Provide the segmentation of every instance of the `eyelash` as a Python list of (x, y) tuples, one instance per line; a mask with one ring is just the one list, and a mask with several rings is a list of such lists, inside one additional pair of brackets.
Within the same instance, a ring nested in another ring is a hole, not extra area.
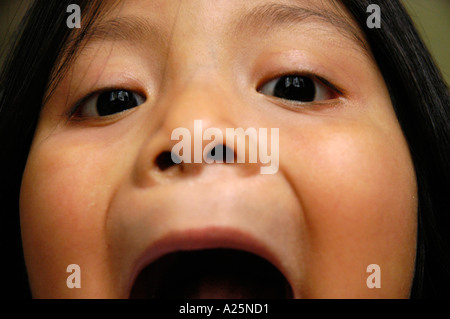
[[(295, 73), (289, 73), (291, 74), (282, 75), (265, 82), (258, 87), (257, 91), (262, 94), (272, 96), (279, 99), (288, 101), (297, 104), (305, 104), (335, 99), (340, 95), (344, 95), (341, 91), (328, 81), (318, 76), (297, 74)], [(328, 92), (321, 92), (325, 90)]]
[[(289, 73), (291, 74), (282, 75), (271, 79), (258, 86), (257, 91), (265, 95), (271, 95), (279, 99), (288, 101), (295, 104), (305, 104), (335, 99), (339, 95), (344, 94), (332, 84), (323, 78), (318, 76)], [(89, 94), (76, 104), (68, 113), (69, 118), (76, 119), (82, 119), (96, 117), (105, 117), (124, 112), (145, 103), (146, 99), (144, 96), (134, 91), (120, 88), (109, 88)], [(109, 94), (110, 103), (113, 97), (122, 101), (126, 98), (130, 104), (123, 106), (121, 110), (116, 103), (115, 110), (109, 114), (100, 114), (98, 110), (98, 101), (99, 97), (103, 99)], [(297, 95), (289, 99), (289, 94)], [(301, 101), (301, 93), (306, 101)], [(279, 86), (283, 81), (286, 87)], [(320, 90), (327, 90), (327, 93), (320, 92)], [(95, 109), (86, 110), (90, 106)], [(318, 95), (320, 100), (316, 101)], [(95, 102), (94, 106), (89, 104)], [(283, 96), (276, 96), (276, 94), (281, 95)]]
[[(115, 114), (121, 113), (145, 103), (146, 98), (140, 94), (134, 91), (120, 88), (111, 88), (91, 93), (75, 104), (75, 106), (69, 111), (68, 116), (71, 118), (76, 118), (81, 119), (93, 117), (102, 117), (111, 116)], [(113, 102), (113, 98), (116, 102), (108, 105), (114, 109), (110, 114), (100, 114), (98, 107), (99, 99), (104, 99), (109, 97), (109, 103)], [(87, 108), (91, 107), (91, 109)]]

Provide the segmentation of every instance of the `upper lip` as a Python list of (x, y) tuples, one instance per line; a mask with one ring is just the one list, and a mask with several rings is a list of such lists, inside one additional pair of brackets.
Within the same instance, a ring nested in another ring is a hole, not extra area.
[(289, 270), (285, 268), (280, 257), (274, 249), (267, 245), (265, 241), (235, 228), (217, 226), (200, 229), (189, 229), (172, 233), (156, 241), (147, 247), (135, 262), (131, 275), (127, 289), (128, 297), (139, 273), (147, 266), (161, 257), (167, 254), (179, 251), (187, 251), (207, 249), (223, 248), (240, 250), (254, 254), (265, 259), (274, 265), (285, 277), (292, 288), (292, 280)]
[[(302, 282), (303, 274), (299, 269), (302, 265), (303, 253), (302, 246), (303, 226), (301, 209), (288, 183), (277, 175), (262, 178), (258, 176), (240, 181), (233, 175), (222, 179), (220, 183), (215, 182), (216, 175), (212, 174), (200, 180), (195, 180), (188, 188), (184, 181), (158, 185), (148, 189), (130, 190), (126, 188), (116, 192), (115, 201), (111, 203), (106, 228), (109, 240), (108, 244), (110, 257), (115, 262), (111, 262), (111, 274), (118, 279), (113, 289), (117, 289), (123, 298), (129, 297), (136, 279), (144, 268), (165, 255), (182, 251), (214, 249), (231, 249), (244, 251), (261, 257), (276, 267), (289, 283), (293, 291), (294, 298), (300, 296), (300, 292), (295, 290)], [(277, 190), (266, 195), (263, 190), (268, 188)]]

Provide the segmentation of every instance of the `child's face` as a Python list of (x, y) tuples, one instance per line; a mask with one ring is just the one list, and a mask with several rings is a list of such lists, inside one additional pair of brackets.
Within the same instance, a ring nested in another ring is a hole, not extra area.
[[(115, 23), (102, 27), (81, 52), (54, 94), (42, 111), (24, 175), (21, 193), (21, 222), (24, 250), (32, 291), (35, 297), (70, 297), (127, 298), (140, 270), (163, 255), (180, 250), (194, 251), (210, 248), (226, 248), (251, 252), (268, 260), (286, 277), (296, 298), (359, 297), (408, 297), (414, 270), (417, 208), (415, 176), (407, 145), (395, 116), (387, 89), (374, 61), (352, 34), (351, 27), (363, 39), (363, 33), (343, 11), (325, 1), (281, 0), (166, 1), (131, 0), (122, 2), (102, 17), (99, 24), (115, 18)], [(203, 128), (232, 128), (279, 129), (279, 168), (277, 174), (260, 174), (261, 163), (207, 164), (183, 163), (166, 168), (159, 159), (179, 141), (171, 140), (173, 130), (182, 126), (194, 133), (194, 120), (202, 120)], [(261, 264), (237, 256), (233, 264), (243, 271), (237, 279), (212, 261), (212, 251), (180, 258), (178, 263), (152, 275), (158, 277), (179, 275), (190, 262), (198, 270), (208, 260), (209, 272), (205, 279), (195, 278), (188, 288), (182, 277), (175, 285), (162, 280), (167, 289), (187, 297), (252, 297), (253, 280), (244, 285), (240, 277), (249, 277)], [(112, 107), (104, 96), (92, 96), (69, 118), (67, 114), (77, 101), (93, 92), (111, 88), (124, 90), (140, 104), (120, 113), (121, 102)], [(66, 268), (75, 263), (81, 268), (81, 288), (68, 289)], [(369, 289), (366, 283), (370, 263), (380, 265), (382, 287)], [(305, 82), (305, 88), (286, 87), (287, 80)], [(331, 21), (310, 12), (332, 15)], [(110, 115), (99, 117), (97, 106)], [(272, 287), (263, 285), (259, 290), (267, 293)], [(153, 285), (143, 279), (140, 285)]]

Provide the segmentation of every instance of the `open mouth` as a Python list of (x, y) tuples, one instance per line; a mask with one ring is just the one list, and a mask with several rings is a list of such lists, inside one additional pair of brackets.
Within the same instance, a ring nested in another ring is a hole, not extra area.
[(141, 299), (145, 298), (164, 299), (292, 299), (292, 290), (287, 280), (275, 266), (265, 259), (249, 252), (232, 249), (203, 249), (205, 250), (182, 251), (166, 254), (144, 268), (137, 277), (131, 291), (130, 298)]

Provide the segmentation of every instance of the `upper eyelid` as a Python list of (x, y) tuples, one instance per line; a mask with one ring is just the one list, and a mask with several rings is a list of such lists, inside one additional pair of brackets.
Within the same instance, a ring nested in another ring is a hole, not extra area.
[(98, 94), (100, 94), (103, 92), (101, 91), (94, 91), (83, 97), (74, 104), (66, 113), (66, 114), (69, 118), (75, 115), (76, 111), (88, 100)]
[(143, 94), (141, 90), (133, 89), (129, 89), (125, 87), (127, 86), (121, 85), (123, 86), (118, 85), (120, 86), (109, 86), (99, 89), (93, 91), (89, 93), (80, 99), (71, 107), (69, 109), (65, 114), (69, 118), (73, 117), (82, 105), (91, 98), (97, 95), (99, 95), (106, 92), (113, 91), (121, 90), (128, 91), (138, 94), (144, 97), (144, 100), (147, 100), (147, 95)]
[[(131, 74), (127, 74), (124, 78), (119, 72), (116, 76), (123, 79), (114, 84), (99, 86), (86, 95), (82, 97), (73, 104), (69, 108), (64, 114), (70, 118), (74, 115), (79, 108), (89, 99), (96, 95), (107, 91), (118, 90), (125, 90), (140, 94), (146, 101), (148, 97), (148, 90), (143, 86), (144, 84), (141, 80), (137, 79), (135, 75)], [(341, 96), (346, 96), (346, 90), (342, 88), (342, 86), (334, 84), (337, 82), (327, 80), (328, 76), (326, 69), (322, 70), (318, 72), (315, 66), (312, 70), (308, 66), (298, 69), (293, 69), (289, 71), (290, 67), (288, 66), (284, 67), (280, 64), (280, 71), (270, 72), (259, 73), (259, 80), (255, 82), (257, 90), (265, 83), (278, 77), (289, 75), (296, 75), (308, 77), (317, 80)]]
[(339, 88), (335, 85), (324, 78), (320, 76), (316, 76), (317, 79), (321, 81), (321, 82), (335, 91), (339, 94), (341, 95), (345, 95), (345, 91), (344, 91), (340, 88)]
[(346, 95), (345, 90), (337, 86), (329, 81), (323, 77), (312, 73), (313, 72), (306, 72), (295, 71), (291, 72), (283, 72), (275, 76), (271, 76), (270, 78), (267, 78), (263, 81), (257, 86), (257, 87), (258, 92), (262, 86), (278, 78), (280, 78), (284, 76), (295, 75), (304, 77), (308, 77), (312, 79), (315, 79), (321, 82), (326, 86), (333, 90), (338, 94), (342, 96)]
[[(105, 92), (117, 90), (125, 90), (130, 91), (134, 93), (141, 94), (146, 100), (146, 96), (136, 90), (127, 89), (123, 87), (117, 86), (109, 86), (111, 87), (100, 88), (102, 89), (95, 90), (83, 97), (79, 100), (67, 111), (65, 115), (70, 118), (74, 116), (77, 111), (84, 103), (94, 96), (99, 95)], [(329, 81), (321, 76), (315, 75), (309, 72), (304, 73), (300, 72), (294, 72), (286, 73), (286, 72), (276, 76), (272, 77), (268, 80), (265, 80), (262, 84), (258, 85), (257, 90), (259, 91), (261, 87), (269, 82), (286, 75), (293, 75), (297, 74), (301, 76), (309, 77), (318, 80), (328, 87), (333, 90), (340, 95), (344, 95), (343, 90), (337, 87)]]
[[(266, 98), (275, 103), (279, 106), (287, 109), (293, 111), (298, 111), (305, 110), (305, 108), (320, 106), (327, 106), (334, 105), (332, 106), (343, 105), (347, 99), (346, 91), (342, 90), (323, 78), (318, 76), (308, 75), (311, 77), (315, 78), (321, 82), (331, 90), (335, 91), (335, 93), (339, 95), (331, 99), (314, 101), (308, 102), (301, 102), (293, 100), (275, 97), (269, 95), (263, 94)], [(285, 76), (294, 75), (305, 76), (304, 74), (298, 75), (300, 74), (294, 72), (290, 73), (289, 72), (278, 76), (279, 77), (274, 77), (263, 83), (266, 84), (278, 78)], [(301, 104), (302, 108), (297, 107)]]

